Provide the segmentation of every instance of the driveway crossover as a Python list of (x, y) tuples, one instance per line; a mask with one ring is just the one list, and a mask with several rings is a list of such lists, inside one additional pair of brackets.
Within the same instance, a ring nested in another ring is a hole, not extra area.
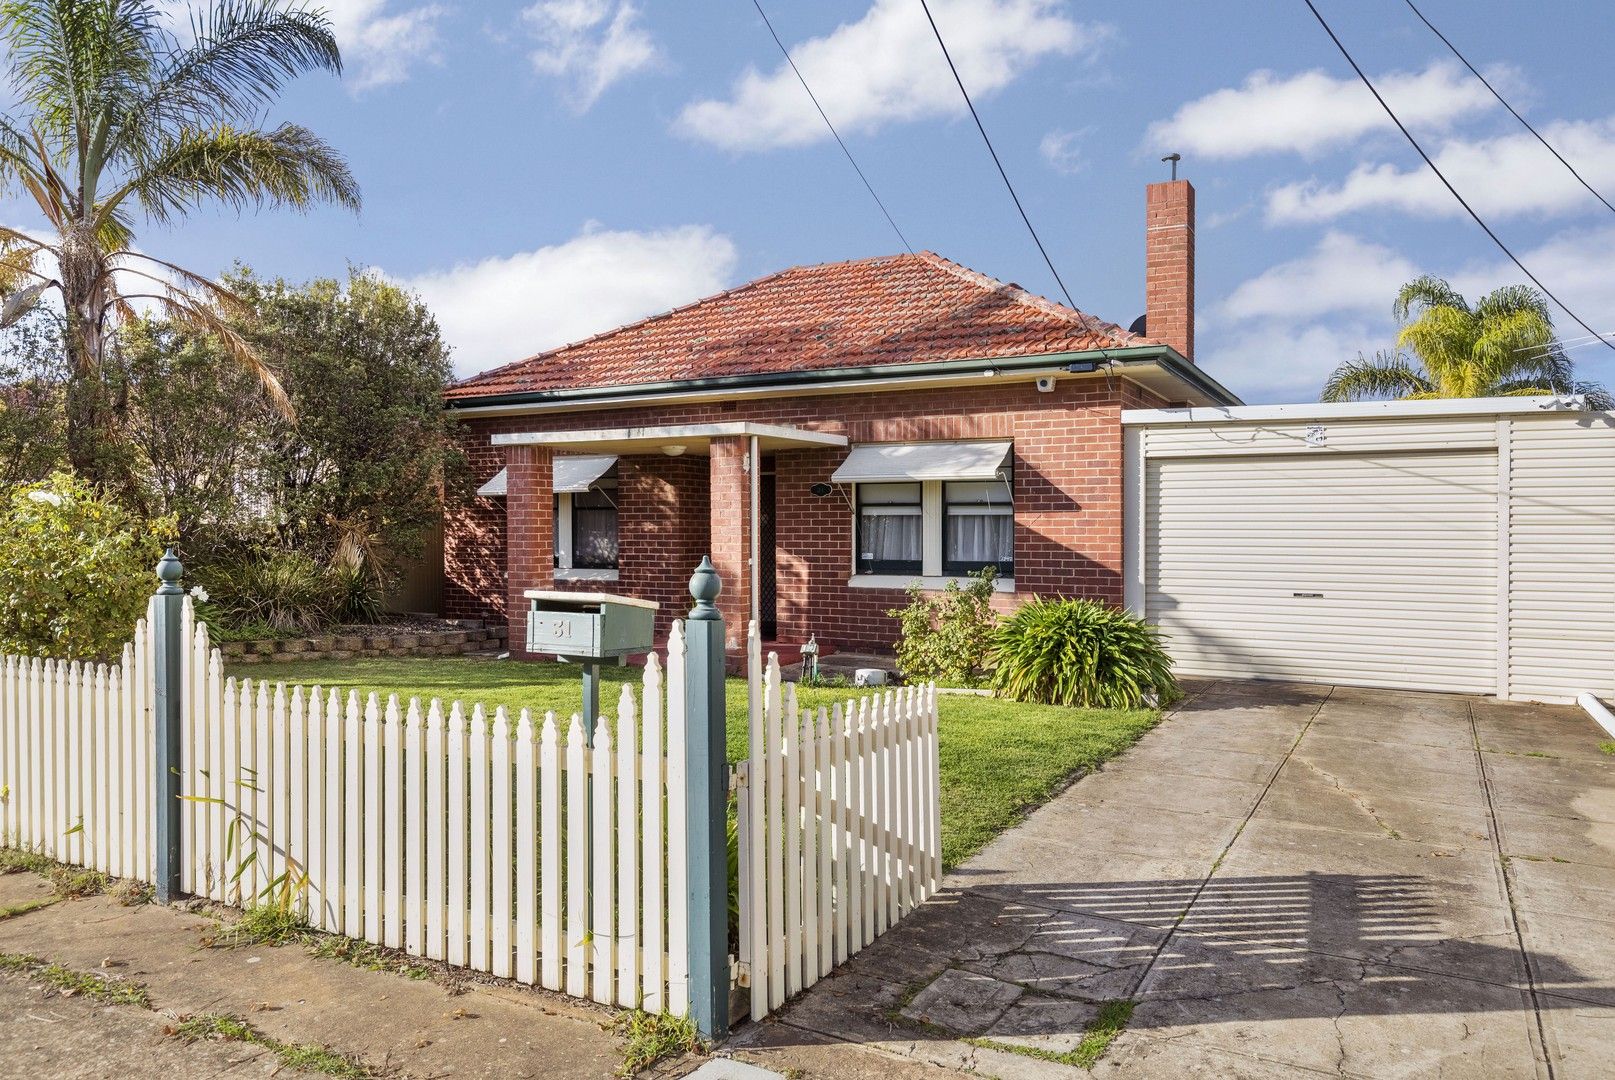
[(1599, 750), (1603, 734), (1579, 709), (1495, 703), (1488, 699), (1302, 685), (1202, 682), (1165, 722), (1100, 772), (1083, 779), (950, 876), (942, 893), (846, 966), (744, 1038), (760, 1059), (784, 1065), (811, 1051), (817, 1065), (834, 1046), (861, 1061), (868, 1050), (910, 1058), (914, 1076), (961, 1068), (1004, 1078), (1082, 1074), (1047, 1057), (1073, 1050), (1103, 1001), (1136, 1000), (1130, 1024), (1093, 1072), (1097, 1076), (1573, 1077), (1607, 1075), (1615, 1048), (1615, 760)]

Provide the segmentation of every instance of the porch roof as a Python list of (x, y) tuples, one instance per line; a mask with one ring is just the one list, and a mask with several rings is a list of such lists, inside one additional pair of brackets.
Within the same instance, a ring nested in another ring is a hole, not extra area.
[(808, 430), (791, 426), (746, 422), (727, 422), (654, 427), (638, 427), (495, 434), (490, 438), (493, 446), (547, 445), (559, 451), (605, 453), (621, 455), (663, 453), (674, 456), (686, 453), (701, 455), (709, 454), (711, 439), (726, 437), (756, 437), (762, 450), (844, 447), (849, 443), (844, 435)]

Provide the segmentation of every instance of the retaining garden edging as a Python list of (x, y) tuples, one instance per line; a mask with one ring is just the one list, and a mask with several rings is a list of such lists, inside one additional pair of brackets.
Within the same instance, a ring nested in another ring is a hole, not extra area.
[(504, 626), (486, 626), (471, 620), (464, 620), (459, 628), (450, 630), (404, 631), (395, 628), (371, 632), (355, 629), (303, 638), (264, 639), (222, 642), (218, 645), (224, 658), (231, 664), (246, 664), (384, 657), (414, 657), (459, 655), (503, 650), (508, 631)]

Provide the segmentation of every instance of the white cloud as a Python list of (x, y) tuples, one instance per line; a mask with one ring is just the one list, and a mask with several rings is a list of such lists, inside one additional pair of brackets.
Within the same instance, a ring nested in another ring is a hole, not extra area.
[[(1228, 159), (1283, 152), (1312, 154), (1352, 142), (1369, 133), (1392, 129), (1393, 124), (1356, 78), (1336, 78), (1318, 69), (1284, 77), (1266, 70), (1251, 74), (1240, 87), (1222, 89), (1182, 105), (1172, 117), (1149, 126), (1145, 148), (1152, 152), (1176, 151), (1191, 156)], [(1449, 62), (1435, 62), (1421, 72), (1389, 74), (1375, 79), (1376, 85), (1410, 127), (1443, 127), (1468, 114), (1496, 107), (1490, 92), (1464, 70)], [(1505, 88), (1520, 81), (1507, 69), (1491, 69), (1487, 76)]]
[(400, 279), (401, 284), (418, 292), (436, 315), (448, 343), (454, 348), (456, 370), (464, 376), (589, 336), (719, 291), (729, 283), (739, 258), (732, 240), (706, 226), (690, 225), (652, 231), (605, 230), (592, 225), (571, 240), (551, 246)]
[(1303, 319), (1335, 311), (1389, 312), (1396, 290), (1418, 273), (1413, 263), (1390, 249), (1341, 232), (1330, 231), (1307, 255), (1279, 264), (1240, 284), (1216, 309), (1220, 316), (1235, 320), (1269, 317)]
[[(1463, 265), (1417, 264), (1394, 250), (1341, 233), (1330, 233), (1305, 256), (1273, 267), (1238, 286), (1226, 299), (1206, 310), (1198, 336), (1202, 351), (1197, 359), (1209, 372), (1252, 402), (1314, 401), (1326, 377), (1339, 363), (1395, 345), (1396, 328), (1390, 309), (1397, 287), (1421, 272), (1441, 276), (1472, 301), (1500, 286), (1529, 283), (1513, 264), (1500, 258)], [(1606, 272), (1615, 249), (1615, 226), (1566, 231), (1521, 254), (1522, 260), (1598, 331), (1615, 332), (1615, 277)], [(1615, 352), (1586, 339), (1585, 331), (1560, 312), (1554, 320), (1583, 378), (1615, 384)]]
[(522, 20), (539, 42), (529, 57), (536, 71), (568, 80), (574, 105), (581, 111), (589, 109), (612, 84), (656, 63), (660, 56), (654, 41), (639, 23), (639, 8), (626, 0), (540, 0), (522, 11)]
[(1361, 319), (1302, 323), (1279, 319), (1255, 320), (1212, 336), (1196, 358), (1197, 364), (1251, 404), (1316, 401), (1326, 379), (1339, 363), (1395, 345), (1388, 312), (1383, 324)]
[[(1598, 207), (1591, 194), (1531, 135), (1524, 131), (1495, 138), (1447, 141), (1434, 155), (1437, 165), (1480, 215), (1496, 217), (1574, 213)], [(1326, 185), (1314, 180), (1281, 186), (1268, 195), (1267, 217), (1274, 223), (1317, 222), (1367, 210), (1391, 210), (1420, 217), (1462, 217), (1463, 209), (1422, 161), (1403, 169), (1387, 163), (1359, 164), (1340, 184)], [(1559, 121), (1539, 129), (1594, 187), (1615, 185), (1615, 120)]]
[(1082, 171), (1087, 164), (1081, 145), (1093, 128), (1086, 127), (1075, 131), (1058, 130), (1049, 132), (1041, 140), (1039, 148), (1041, 156), (1058, 174), (1071, 175)]
[[(912, 0), (877, 0), (859, 20), (842, 24), (827, 35), (791, 45), (792, 56), (833, 122), (844, 131), (871, 132), (891, 122), (960, 114), (966, 109), (920, 5)], [(932, 9), (967, 88), (978, 99), (1004, 87), (1040, 58), (1090, 52), (1109, 32), (1106, 27), (1080, 24), (1064, 15), (1057, 0), (934, 0)], [(765, 74), (751, 67), (736, 80), (727, 100), (700, 100), (686, 105), (676, 124), (684, 134), (732, 150), (757, 150), (811, 144), (830, 135), (789, 66), (782, 62)]]

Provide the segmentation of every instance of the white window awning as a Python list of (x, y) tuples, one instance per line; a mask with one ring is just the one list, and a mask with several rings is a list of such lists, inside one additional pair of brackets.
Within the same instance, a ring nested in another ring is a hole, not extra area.
[[(618, 459), (617, 455), (583, 455), (577, 456), (556, 456), (553, 460), (553, 492), (558, 493), (580, 493), (588, 490), (615, 465)], [(478, 490), (477, 495), (484, 497), (506, 497), (508, 489), (508, 471), (503, 468)]]
[(869, 444), (854, 447), (846, 459), (830, 478), (836, 483), (861, 483), (940, 480), (995, 480), (1009, 466), (1012, 449), (1010, 440), (972, 442), (941, 442), (898, 444)]
[(615, 465), (618, 459), (617, 455), (590, 455), (586, 456), (556, 456), (553, 460), (553, 488), (556, 493), (579, 493), (587, 491), (607, 472)]

